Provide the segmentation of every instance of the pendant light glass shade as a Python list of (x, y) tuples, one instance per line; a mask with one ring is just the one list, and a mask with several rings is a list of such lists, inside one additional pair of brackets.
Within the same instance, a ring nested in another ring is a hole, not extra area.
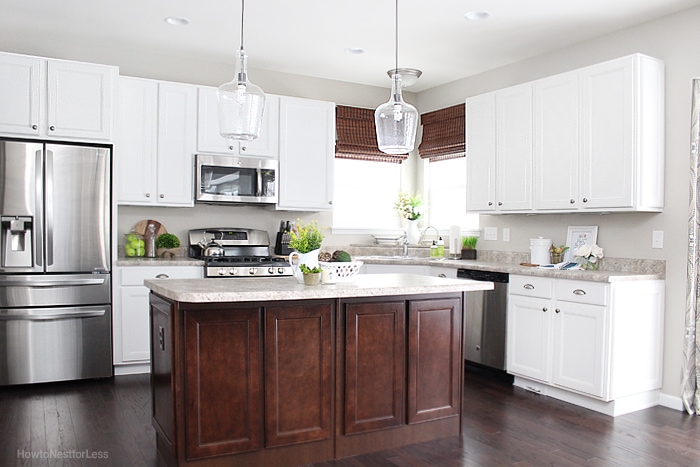
[(389, 101), (379, 106), (375, 111), (375, 121), (379, 151), (389, 154), (405, 154), (410, 152), (414, 149), (418, 118), (418, 112), (415, 107), (405, 102), (402, 97), (401, 75), (397, 73), (393, 75), (392, 95)]
[(230, 141), (250, 141), (259, 137), (265, 104), (265, 96), (261, 88), (248, 81), (247, 74), (247, 58), (243, 46), (243, 28), (244, 0), (242, 0), (241, 19), (241, 45), (238, 55), (235, 79), (218, 87), (218, 101), (219, 129), (221, 136)]
[(418, 118), (418, 113), (415, 107), (403, 101), (402, 94), (401, 76), (398, 65), (398, 0), (396, 0), (395, 35), (395, 71), (392, 76), (392, 89), (390, 101), (379, 106), (375, 111), (375, 123), (379, 150), (388, 154), (407, 154), (414, 149)]

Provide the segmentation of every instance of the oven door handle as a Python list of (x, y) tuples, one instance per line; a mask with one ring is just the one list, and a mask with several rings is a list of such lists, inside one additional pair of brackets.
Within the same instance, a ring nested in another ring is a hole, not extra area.
[(0, 321), (13, 321), (17, 320), (32, 321), (40, 321), (64, 319), (77, 319), (103, 316), (107, 312), (105, 308), (96, 309), (95, 307), (71, 307), (69, 308), (34, 308), (0, 309)]

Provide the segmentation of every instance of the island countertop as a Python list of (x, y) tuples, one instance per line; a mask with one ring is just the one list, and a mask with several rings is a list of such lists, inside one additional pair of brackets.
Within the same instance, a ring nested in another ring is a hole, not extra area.
[(144, 285), (154, 292), (166, 298), (180, 302), (200, 303), (219, 302), (237, 302), (314, 299), (429, 294), (485, 290), (492, 290), (494, 286), (492, 282), (442, 278), (409, 274), (360, 274), (346, 281), (333, 284), (320, 284), (313, 287), (298, 283), (294, 277), (256, 279), (252, 278), (160, 279), (145, 280)]

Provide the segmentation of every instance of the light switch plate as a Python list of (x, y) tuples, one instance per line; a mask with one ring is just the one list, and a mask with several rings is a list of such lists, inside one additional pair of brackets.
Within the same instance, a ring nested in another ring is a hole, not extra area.
[(498, 239), (498, 231), (497, 227), (485, 227), (484, 230), (484, 239), (487, 240), (494, 240), (494, 241)]
[(503, 228), (502, 231), (502, 241), (505, 242), (510, 242), (510, 229), (508, 228)]
[(662, 249), (663, 247), (663, 242), (664, 232), (662, 231), (653, 231), (652, 234), (652, 248), (655, 249)]

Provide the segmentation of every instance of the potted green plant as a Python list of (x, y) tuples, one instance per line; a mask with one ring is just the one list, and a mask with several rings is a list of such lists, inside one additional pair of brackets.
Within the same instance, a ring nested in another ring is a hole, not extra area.
[(314, 267), (310, 268), (305, 264), (301, 264), (300, 269), (303, 275), (304, 285), (318, 285), (319, 283), (322, 270), (320, 267)]
[(180, 248), (181, 243), (179, 239), (176, 235), (169, 233), (165, 233), (158, 236), (155, 241), (156, 247), (156, 253), (157, 257), (162, 258), (172, 258), (178, 255)]
[(551, 248), (550, 246), (551, 262), (552, 264), (556, 264), (562, 262), (564, 254), (570, 247), (563, 245), (556, 246), (552, 244)]
[(461, 259), (468, 259), (475, 260), (477, 255), (476, 246), (477, 241), (479, 237), (471, 236), (466, 236), (462, 238)]
[(292, 266), (294, 276), (299, 283), (304, 283), (304, 278), (298, 265), (305, 264), (312, 268), (317, 267), (321, 244), (324, 237), (321, 227), (319, 227), (317, 221), (314, 220), (307, 224), (302, 224), (299, 219), (290, 230), (289, 248), (293, 250), (289, 256), (289, 260)]

